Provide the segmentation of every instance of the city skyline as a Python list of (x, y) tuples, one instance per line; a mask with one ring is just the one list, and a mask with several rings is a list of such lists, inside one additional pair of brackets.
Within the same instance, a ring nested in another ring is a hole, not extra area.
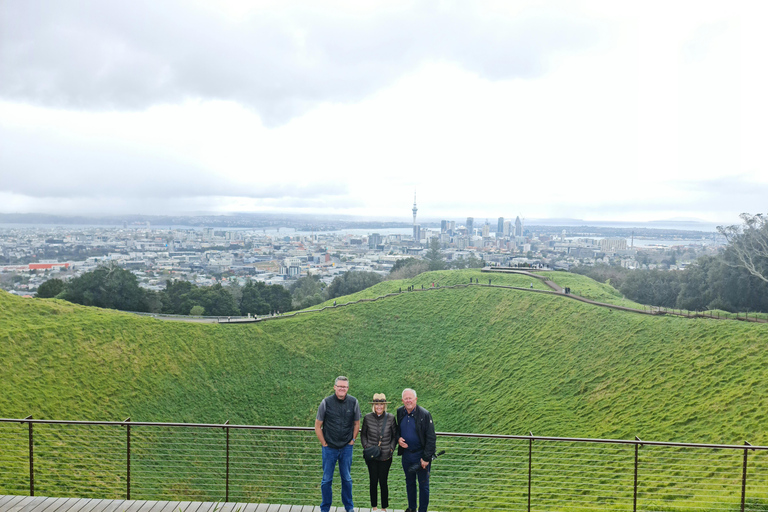
[(766, 212), (768, 192), (765, 151), (768, 73), (759, 63), (768, 37), (761, 25), (768, 6), (749, 1), (704, 5), (697, 3), (534, 2), (458, 4), (423, 2), (333, 2), (321, 8), (308, 2), (250, 4), (233, 0), (201, 4), (182, 2), (104, 4), (91, 0), (75, 4), (10, 0), (0, 7), (0, 213), (51, 213), (63, 215), (269, 212), (402, 219), (414, 189), (418, 192), (420, 220), (508, 218), (583, 219), (587, 222), (699, 221), (710, 226), (738, 224), (740, 212)]

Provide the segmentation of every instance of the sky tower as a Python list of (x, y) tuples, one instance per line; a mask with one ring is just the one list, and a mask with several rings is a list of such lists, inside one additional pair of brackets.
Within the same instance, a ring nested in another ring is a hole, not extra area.
[(414, 202), (412, 210), (413, 216), (413, 221), (414, 227), (416, 224), (416, 218), (418, 207), (417, 209), (416, 200), (416, 195), (414, 192)]

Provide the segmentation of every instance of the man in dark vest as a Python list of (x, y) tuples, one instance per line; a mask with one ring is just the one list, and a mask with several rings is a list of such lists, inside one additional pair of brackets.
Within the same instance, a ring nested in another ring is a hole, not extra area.
[(436, 450), (436, 435), (431, 413), (417, 404), (417, 396), (415, 390), (406, 387), (402, 394), (403, 407), (398, 408), (396, 412), (399, 436), (399, 442), (398, 455), (402, 455), (402, 464), (405, 474), (408, 505), (406, 512), (417, 512), (417, 488), (416, 483), (418, 479), (418, 512), (427, 512), (429, 501), (429, 489), (430, 465)]
[(318, 410), (315, 423), (315, 432), (322, 446), (322, 457), (323, 475), (321, 483), (322, 502), (320, 508), (321, 512), (329, 512), (332, 502), (332, 483), (333, 475), (337, 461), (342, 482), (341, 488), (342, 502), (347, 512), (353, 512), (352, 481), (350, 472), (353, 454), (353, 446), (359, 431), (361, 414), (358, 402), (355, 397), (348, 395), (349, 384), (348, 377), (340, 376), (335, 379), (334, 394), (323, 399)]

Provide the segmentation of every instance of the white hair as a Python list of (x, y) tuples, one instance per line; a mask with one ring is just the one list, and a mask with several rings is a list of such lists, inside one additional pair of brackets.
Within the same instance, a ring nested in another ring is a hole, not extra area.
[(405, 389), (404, 389), (401, 395), (401, 399), (405, 393), (409, 391), (413, 393), (414, 394), (414, 398), (417, 398), (417, 394), (415, 390), (411, 388), (407, 388)]

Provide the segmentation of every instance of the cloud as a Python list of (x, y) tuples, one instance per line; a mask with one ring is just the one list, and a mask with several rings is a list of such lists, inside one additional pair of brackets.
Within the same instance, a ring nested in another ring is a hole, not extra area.
[(13, 0), (0, 3), (0, 97), (7, 100), (75, 110), (141, 110), (157, 104), (177, 104), (190, 99), (235, 101), (256, 110), (266, 126), (280, 125), (324, 102), (353, 102), (372, 94), (429, 61), (452, 61), (491, 81), (537, 77), (546, 72), (549, 62), (561, 52), (577, 52), (597, 42), (601, 33), (596, 24), (572, 15), (557, 15), (541, 10), (524, 10), (520, 14), (469, 7), (447, 9), (442, 2), (422, 1), (405, 8), (385, 6), (366, 11), (328, 8), (311, 3), (289, 5), (278, 10), (257, 9), (237, 20), (215, 13), (209, 7), (188, 2), (138, 0), (132, 2)]
[(317, 200), (326, 201), (348, 193), (348, 185), (337, 180), (326, 178), (298, 183), (291, 180), (260, 179), (258, 172), (241, 179), (226, 178), (178, 155), (164, 151), (161, 147), (151, 148), (121, 141), (95, 139), (73, 135), (67, 136), (42, 130), (27, 131), (0, 126), (0, 167), (3, 171), (0, 183), (0, 191), (34, 199), (73, 198), (81, 200), (117, 198), (167, 201), (173, 199), (204, 197), (222, 197), (304, 202)]

